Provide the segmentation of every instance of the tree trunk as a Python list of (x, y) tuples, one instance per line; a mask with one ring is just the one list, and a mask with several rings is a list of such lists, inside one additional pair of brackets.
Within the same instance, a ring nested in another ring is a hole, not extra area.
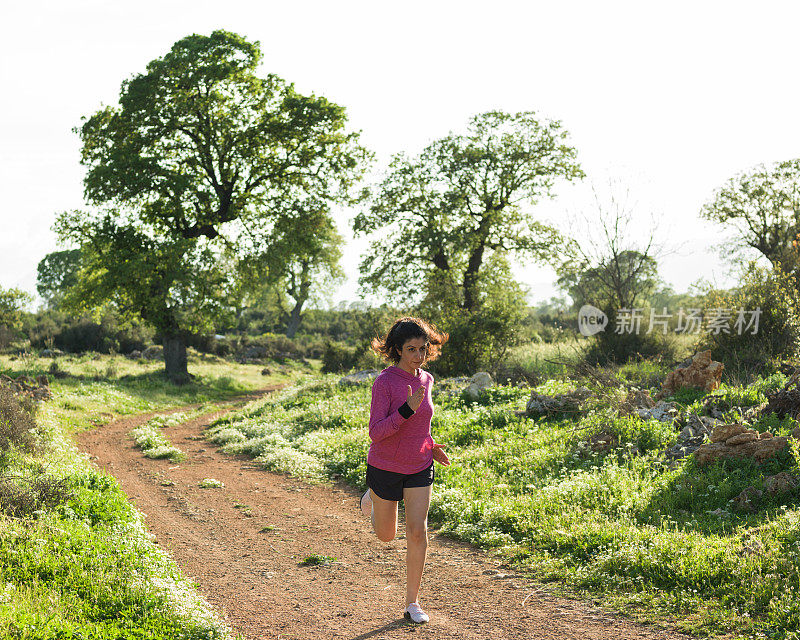
[(188, 383), (191, 378), (187, 368), (187, 361), (186, 342), (185, 337), (181, 335), (169, 336), (165, 335), (163, 339), (165, 368), (166, 374), (173, 383), (180, 385)]
[(287, 328), (285, 333), (286, 337), (293, 339), (301, 323), (301, 311), (305, 300), (299, 299), (293, 308), (289, 317)]
[(480, 245), (471, 255), (469, 262), (463, 278), (463, 285), (464, 297), (463, 306), (464, 310), (470, 312), (474, 311), (478, 301), (475, 289), (483, 256), (484, 247), (482, 241)]
[(481, 221), (476, 234), (478, 239), (477, 244), (470, 255), (467, 267), (464, 273), (463, 280), (464, 301), (462, 307), (466, 311), (471, 312), (475, 310), (478, 302), (477, 293), (475, 289), (482, 263), (484, 251), (490, 228), (490, 218), (484, 217)]
[(292, 280), (292, 288), (289, 294), (296, 299), (296, 303), (291, 312), (285, 334), (288, 338), (293, 339), (300, 325), (302, 319), (301, 316), (302, 307), (309, 297), (309, 292), (311, 284), (310, 270), (310, 266), (307, 261), (301, 261), (302, 269), (300, 276), (301, 280), (299, 288), (295, 287), (294, 274)]

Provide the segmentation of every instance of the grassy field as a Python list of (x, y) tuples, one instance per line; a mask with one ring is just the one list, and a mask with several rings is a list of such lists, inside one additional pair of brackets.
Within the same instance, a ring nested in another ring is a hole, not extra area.
[(71, 442), (69, 433), (107, 422), (118, 416), (193, 404), (199, 405), (189, 414), (213, 410), (215, 402), (278, 382), (294, 381), (304, 376), (302, 365), (273, 366), (271, 376), (261, 375), (262, 366), (237, 364), (191, 355), (188, 369), (197, 376), (192, 383), (179, 388), (164, 381), (163, 363), (133, 362), (120, 357), (91, 355), (59, 357), (53, 369), (51, 359), (0, 357), (0, 372), (9, 375), (41, 375), (58, 370), (68, 375), (52, 380), (53, 399), (42, 404), (36, 417), (39, 451), (16, 448), (0, 453), (0, 495), (6, 510), (0, 517), (0, 638), (108, 640), (124, 638), (149, 639), (212, 639), (232, 637), (229, 630), (212, 613), (192, 582), (183, 578), (172, 560), (153, 542), (141, 518), (113, 477), (92, 468)]
[(105, 423), (119, 416), (193, 403), (207, 403), (265, 387), (270, 384), (290, 381), (305, 370), (310, 372), (318, 368), (318, 362), (306, 367), (297, 364), (271, 365), (269, 376), (262, 375), (263, 365), (240, 364), (190, 350), (189, 372), (195, 376), (191, 383), (179, 386), (168, 383), (163, 372), (163, 361), (130, 360), (122, 356), (91, 353), (54, 358), (40, 358), (33, 355), (22, 357), (0, 355), (0, 374), (37, 376), (48, 375), (55, 399), (44, 407), (68, 431), (80, 430)]
[[(563, 594), (580, 594), (637, 619), (670, 623), (699, 635), (742, 637), (799, 638), (800, 617), (800, 515), (797, 491), (767, 499), (756, 514), (736, 513), (729, 501), (748, 485), (761, 488), (765, 477), (783, 470), (797, 473), (796, 452), (786, 452), (767, 464), (729, 462), (699, 469), (690, 457), (671, 469), (660, 452), (675, 442), (677, 430), (662, 423), (617, 415), (621, 391), (595, 387), (596, 394), (581, 414), (537, 419), (516, 415), (530, 394), (530, 388), (498, 385), (473, 403), (460, 394), (437, 396), (433, 428), (435, 440), (447, 444), (452, 467), (438, 467), (430, 520), (448, 534), (488, 548)], [(47, 478), (70, 495), (51, 504), (31, 489), (26, 512), (0, 517), (0, 636), (11, 638), (225, 638), (229, 634), (169, 559), (150, 540), (140, 517), (112, 477), (93, 470), (69, 441), (70, 433), (128, 414), (194, 404), (194, 412), (210, 410), (221, 400), (280, 381), (294, 385), (217, 422), (207, 436), (230, 452), (248, 452), (267, 468), (319, 482), (339, 476), (362, 488), (369, 440), (365, 428), (370, 396), (370, 385), (348, 388), (304, 365), (270, 366), (271, 376), (261, 375), (262, 366), (239, 365), (193, 355), (188, 369), (197, 376), (192, 384), (177, 388), (165, 382), (160, 364), (92, 354), (57, 358), (57, 368), (68, 375), (52, 380), (53, 399), (39, 407), (37, 432), (48, 445), (45, 452), (13, 451), (2, 456), (1, 478), (24, 489), (33, 478)], [(557, 393), (588, 382), (564, 378), (569, 368), (546, 360), (564, 361), (564, 348), (542, 345), (516, 352), (517, 364), (546, 382), (535, 387), (541, 393)], [(714, 393), (727, 408), (755, 406), (786, 381), (778, 374), (745, 386), (724, 386)], [(617, 381), (657, 389), (665, 366), (643, 361), (614, 371)], [(54, 373), (51, 359), (0, 357), (0, 372), (12, 375)], [(606, 453), (594, 453), (585, 443), (600, 430), (614, 432), (621, 446)], [(790, 433), (795, 420), (758, 419), (752, 426), (779, 435)], [(703, 392), (683, 391), (674, 398), (685, 411), (702, 412)], [(142, 450), (167, 455), (176, 455), (142, 432)]]
[[(756, 514), (740, 515), (729, 502), (750, 484), (760, 489), (766, 476), (785, 470), (797, 473), (796, 457), (788, 451), (764, 465), (742, 461), (697, 468), (692, 456), (670, 469), (661, 452), (676, 441), (677, 432), (671, 425), (618, 415), (619, 395), (605, 391), (580, 415), (533, 419), (513, 413), (524, 408), (530, 389), (500, 385), (473, 403), (460, 396), (438, 396), (432, 428), (436, 441), (447, 444), (452, 467), (438, 467), (430, 521), (449, 534), (493, 550), (518, 567), (563, 593), (587, 595), (607, 606), (643, 620), (674, 623), (680, 629), (701, 635), (744, 637), (797, 638), (800, 619), (800, 517), (797, 491), (767, 499)], [(345, 389), (330, 375), (281, 392), (224, 418), (211, 428), (208, 437), (232, 453), (247, 452), (267, 468), (318, 480), (337, 475), (363, 489), (368, 439), (365, 427), (370, 397), (370, 385)], [(778, 374), (745, 387), (725, 386), (713, 393), (730, 407), (757, 405), (786, 381)], [(648, 386), (665, 373), (651, 363), (624, 367), (615, 374), (619, 379)], [(621, 446), (607, 453), (594, 453), (586, 444), (589, 436), (602, 430), (617, 434)], [(757, 419), (753, 428), (785, 436), (797, 425), (794, 420)], [(702, 412), (703, 392), (684, 390), (675, 398), (684, 411)], [(542, 393), (558, 393), (574, 386), (569, 380), (550, 380), (536, 389)]]

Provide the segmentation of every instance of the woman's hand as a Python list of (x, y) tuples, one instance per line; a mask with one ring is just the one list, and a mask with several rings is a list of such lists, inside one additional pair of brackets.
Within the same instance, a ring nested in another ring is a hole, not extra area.
[(449, 466), (450, 464), (449, 458), (443, 450), (446, 445), (435, 443), (432, 446), (432, 451), (433, 459), (445, 466)]
[(407, 403), (411, 408), (412, 410), (416, 412), (421, 404), (423, 398), (425, 393), (425, 387), (423, 386), (419, 387), (412, 395), (411, 385), (407, 385), (408, 393)]

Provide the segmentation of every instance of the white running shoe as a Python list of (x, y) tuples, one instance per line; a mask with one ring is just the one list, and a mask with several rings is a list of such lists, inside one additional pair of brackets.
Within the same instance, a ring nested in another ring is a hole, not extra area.
[(417, 602), (414, 602), (407, 606), (404, 612), (404, 617), (407, 619), (419, 624), (429, 622), (429, 616), (425, 613)]
[(372, 513), (372, 501), (370, 495), (370, 489), (368, 489), (361, 498), (360, 505), (363, 514), (367, 517), (371, 517)]

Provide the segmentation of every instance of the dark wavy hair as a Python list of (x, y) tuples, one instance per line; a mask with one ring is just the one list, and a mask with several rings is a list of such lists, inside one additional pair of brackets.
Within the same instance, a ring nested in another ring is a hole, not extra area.
[(381, 339), (376, 337), (371, 341), (371, 348), (386, 360), (396, 364), (400, 361), (401, 356), (399, 352), (407, 341), (418, 338), (424, 338), (428, 344), (428, 348), (425, 359), (421, 366), (424, 366), (427, 362), (437, 359), (441, 353), (441, 347), (449, 339), (449, 334), (439, 331), (434, 325), (420, 318), (407, 316), (396, 320), (385, 336)]

